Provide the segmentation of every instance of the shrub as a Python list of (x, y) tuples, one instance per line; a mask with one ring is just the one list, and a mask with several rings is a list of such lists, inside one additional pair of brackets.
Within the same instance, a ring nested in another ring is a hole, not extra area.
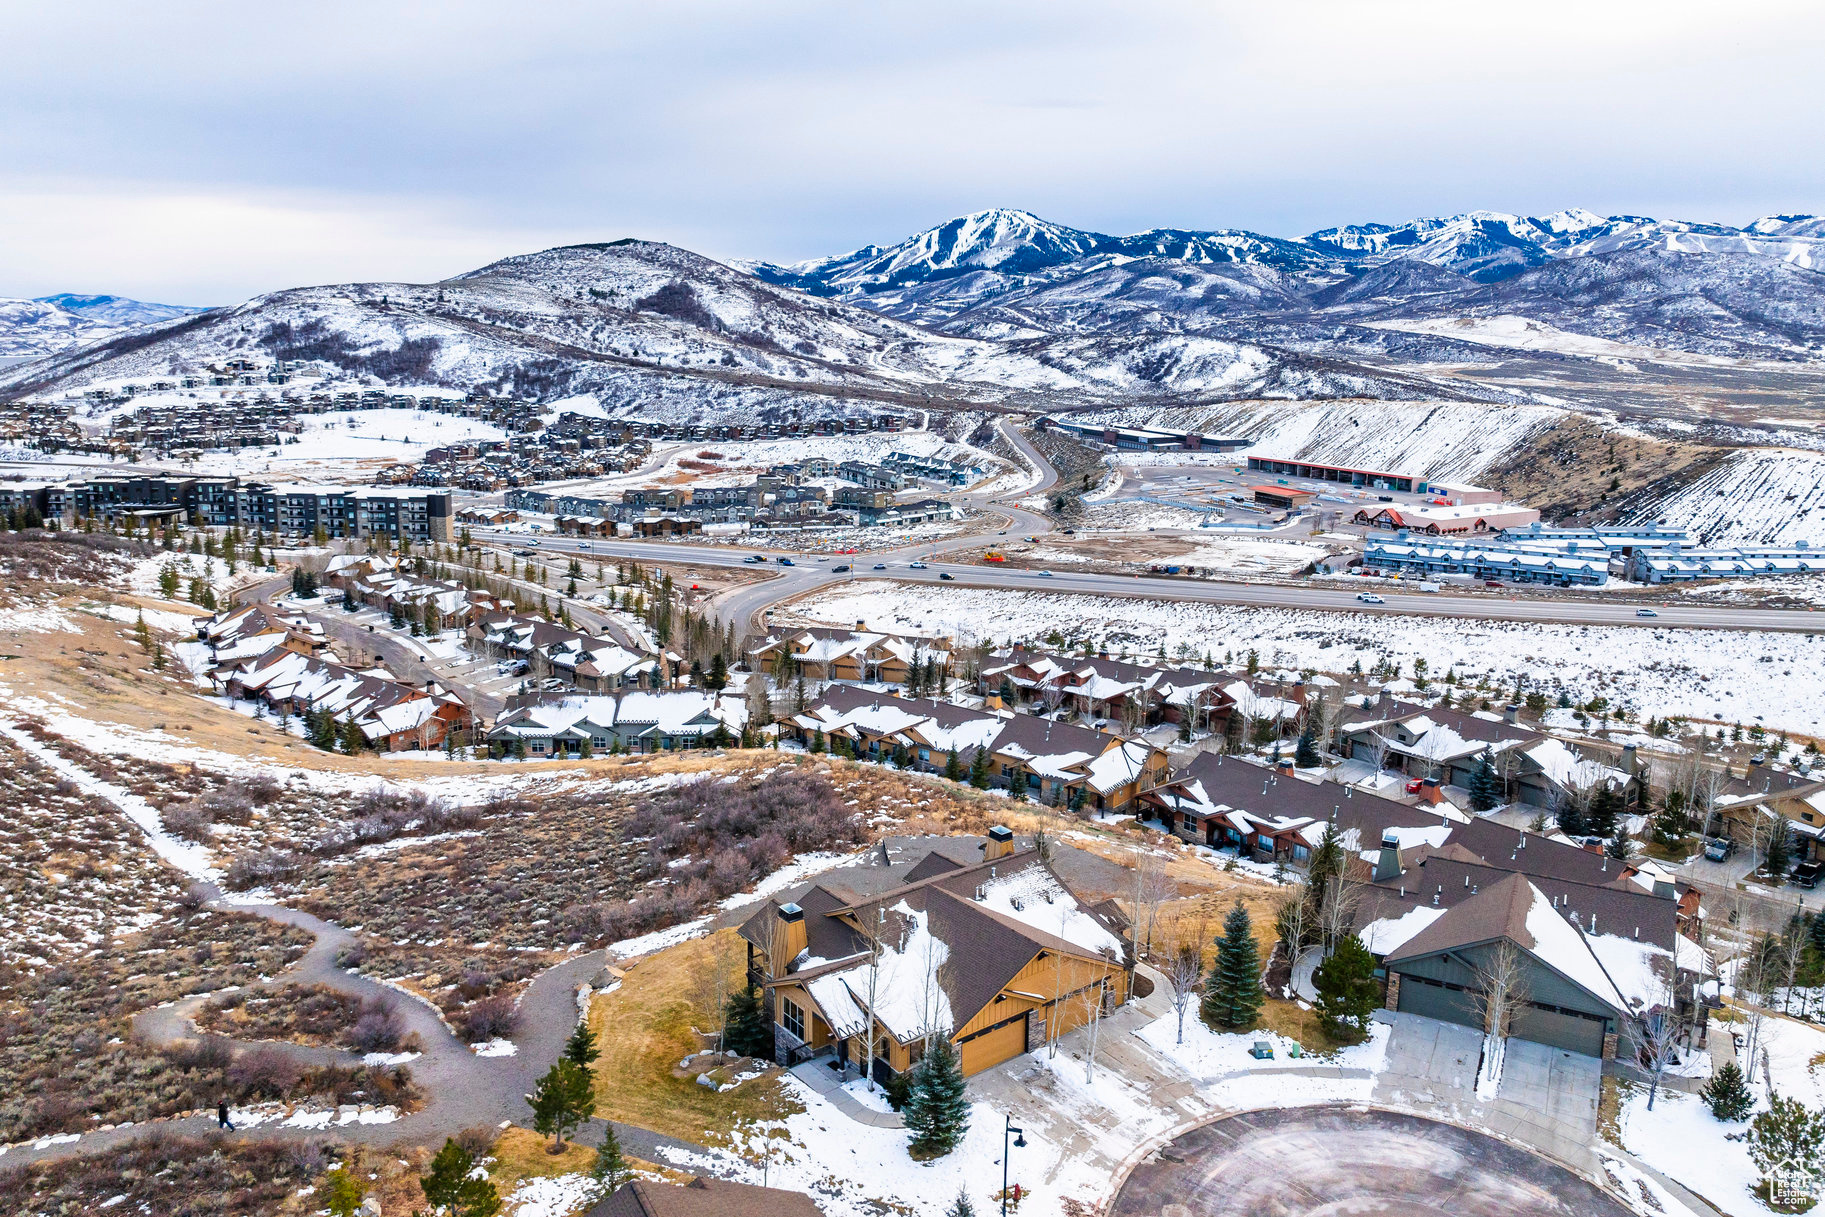
[(363, 1000), (356, 1020), (347, 1037), (349, 1044), (364, 1052), (395, 1051), (405, 1032), (405, 1022), (395, 1003), (389, 998), (372, 998)]
[(500, 1038), (510, 1038), (517, 1027), (519, 1012), (515, 1000), (505, 995), (498, 995), (478, 1000), (459, 1013), (456, 1020), (458, 1032), (469, 1043), (479, 1043)]
[(168, 806), (160, 811), (160, 818), (167, 832), (184, 839), (205, 844), (213, 838), (212, 827), (214, 818), (209, 809), (200, 801), (193, 800)]
[(295, 877), (301, 869), (301, 862), (295, 855), (277, 850), (269, 850), (237, 857), (225, 871), (223, 881), (225, 886), (235, 891), (284, 882)]
[(227, 1070), (227, 1080), (245, 1099), (268, 1098), (281, 1100), (298, 1087), (304, 1072), (288, 1053), (276, 1047), (257, 1047), (244, 1051)]

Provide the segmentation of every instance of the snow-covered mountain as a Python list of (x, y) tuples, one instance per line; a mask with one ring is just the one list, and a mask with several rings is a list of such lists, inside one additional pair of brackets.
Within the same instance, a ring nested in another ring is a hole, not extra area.
[(39, 302), (54, 305), (66, 311), (119, 328), (155, 323), (205, 311), (203, 308), (146, 302), (115, 295), (103, 294), (60, 293), (36, 298)]
[[(878, 409), (979, 408), (1005, 405), (1051, 408), (1123, 400), (1308, 394), (1511, 400), (1507, 391), (1457, 387), (1419, 377), (1276, 349), (1249, 341), (1142, 332), (1080, 335), (1036, 332), (994, 337), (937, 333), (840, 300), (810, 296), (667, 244), (625, 241), (559, 248), (506, 259), (442, 282), (351, 284), (284, 291), (62, 353), (0, 376), (0, 394), (59, 392), (100, 381), (183, 372), (213, 359), (249, 352), (318, 362), (387, 383), (483, 388), (548, 401), (588, 392), (609, 408), (669, 417), (765, 420), (803, 414), (853, 414)], [(1239, 276), (1235, 291), (1250, 296), (1277, 291), (1273, 273), (1263, 267), (1213, 267)]]
[(1328, 228), (1290, 239), (1231, 229), (1203, 231), (1161, 228), (1121, 237), (1060, 226), (1024, 211), (994, 209), (954, 219), (889, 247), (869, 246), (851, 253), (784, 266), (752, 264), (758, 276), (822, 294), (874, 294), (981, 270), (1010, 278), (1047, 271), (1093, 255), (1164, 258), (1195, 264), (1234, 262), (1259, 264), (1294, 272), (1349, 273), (1396, 259), (1424, 262), (1481, 282), (1495, 282), (1558, 259), (1657, 247), (1676, 252), (1749, 254), (1809, 267), (1825, 267), (1825, 218), (1800, 215), (1767, 216), (1741, 228), (1631, 216), (1605, 217), (1577, 208), (1535, 218), (1491, 211), (1418, 219), (1398, 225), (1371, 223)]
[(36, 358), (106, 339), (139, 326), (159, 323), (200, 311), (191, 308), (141, 302), (117, 296), (66, 293), (34, 299), (0, 299), (0, 358), (15, 359)]

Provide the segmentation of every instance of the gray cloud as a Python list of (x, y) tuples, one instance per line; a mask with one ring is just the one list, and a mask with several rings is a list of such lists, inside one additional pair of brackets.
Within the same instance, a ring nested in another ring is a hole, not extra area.
[(899, 237), (954, 214), (990, 205), (1025, 206), (1058, 221), (1098, 229), (1241, 226), (1290, 235), (1328, 224), (1488, 207), (1537, 212), (1571, 206), (1742, 222), (1766, 211), (1825, 209), (1815, 121), (1825, 99), (1825, 15), (1816, 4), (1659, 2), (1550, 0), (1527, 7), (1355, 0), (1087, 3), (557, 3), (517, 6), (460, 2), (439, 4), (17, 6), (8, 16), (9, 72), (0, 77), (1, 295), (103, 289), (188, 301), (223, 301), (304, 281), (438, 277), (535, 244), (642, 234), (720, 255), (791, 259)]

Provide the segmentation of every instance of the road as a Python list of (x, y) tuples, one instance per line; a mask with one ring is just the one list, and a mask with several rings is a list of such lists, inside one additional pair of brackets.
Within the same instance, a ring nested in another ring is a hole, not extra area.
[[(1059, 572), (1047, 578), (1032, 570), (932, 561), (921, 571), (908, 565), (942, 551), (982, 544), (980, 535), (931, 545), (919, 544), (871, 554), (831, 556), (825, 561), (801, 553), (778, 554), (756, 545), (737, 547), (659, 541), (540, 539), (543, 552), (577, 553), (579, 544), (588, 544), (591, 555), (635, 559), (650, 564), (742, 565), (750, 555), (765, 554), (779, 578), (726, 593), (712, 602), (726, 616), (743, 616), (798, 594), (852, 580), (876, 578), (937, 583), (948, 573), (954, 586), (1167, 599), (1186, 602), (1336, 611), (1370, 615), (1431, 616), (1561, 624), (1825, 632), (1825, 614), (1814, 611), (1656, 604), (1652, 620), (1636, 616), (1640, 602), (1608, 603), (1593, 595), (1575, 600), (1516, 596), (1378, 592), (1385, 603), (1363, 604), (1354, 590), (1311, 584), (1242, 583), (1172, 577)], [(475, 531), (476, 538), (524, 544), (524, 535)], [(839, 574), (831, 569), (840, 564), (862, 568)], [(788, 557), (793, 566), (780, 566), (777, 558)]]

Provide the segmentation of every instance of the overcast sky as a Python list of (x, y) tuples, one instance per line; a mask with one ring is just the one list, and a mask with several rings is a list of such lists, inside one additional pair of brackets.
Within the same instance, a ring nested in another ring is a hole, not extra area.
[(1153, 227), (1243, 227), (1288, 236), (1335, 224), (1487, 208), (1537, 214), (1565, 207), (1741, 223), (1768, 212), (1825, 212), (1825, 6), (1816, 1), (1546, 0), (1528, 5), (1311, 0), (850, 2), (673, 0), (444, 4), (223, 2), (40, 4), (1, 0), (0, 297), (99, 290), (176, 303), (217, 304), (296, 284), (375, 279), (434, 280), (529, 248), (633, 235), (670, 241), (715, 256), (790, 260), (898, 239), (954, 215), (991, 206), (1025, 207), (1059, 223), (1114, 233)]

